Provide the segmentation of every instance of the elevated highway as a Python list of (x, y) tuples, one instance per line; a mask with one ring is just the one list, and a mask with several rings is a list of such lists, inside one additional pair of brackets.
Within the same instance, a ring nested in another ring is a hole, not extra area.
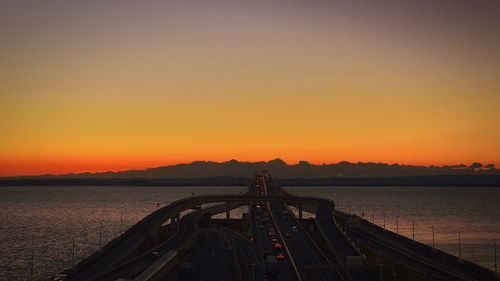
[[(213, 195), (193, 196), (176, 201), (150, 214), (97, 252), (62, 274), (58, 280), (85, 281), (105, 281), (128, 280), (146, 281), (169, 280), (217, 280), (218, 276), (234, 280), (323, 280), (360, 281), (379, 280), (383, 270), (397, 268), (399, 273), (388, 276), (389, 280), (435, 280), (488, 281), (499, 280), (497, 275), (485, 269), (434, 251), (430, 253), (428, 247), (381, 229), (360, 218), (336, 211), (334, 202), (326, 199), (292, 195), (275, 183), (268, 171), (256, 174), (254, 183), (250, 185), (247, 193), (239, 195)], [(231, 210), (248, 205), (248, 216), (239, 220), (231, 220), (230, 215)], [(160, 235), (166, 224), (176, 230), (167, 240), (161, 240)], [(303, 210), (313, 213), (314, 219), (302, 219)], [(226, 219), (213, 219), (212, 215), (226, 213)], [(290, 209), (291, 205), (299, 209), (298, 218)], [(385, 260), (385, 269), (377, 267), (380, 260)], [(181, 218), (179, 214), (187, 210), (193, 211)], [(210, 259), (205, 264), (203, 260), (207, 254)]]
[(305, 198), (276, 196), (272, 197), (247, 194), (249, 195), (216, 195), (194, 196), (179, 200), (152, 213), (137, 223), (121, 235), (113, 240), (100, 251), (87, 258), (73, 268), (67, 271), (68, 280), (86, 280), (97, 273), (122, 263), (143, 252), (149, 240), (154, 240), (161, 226), (168, 220), (178, 220), (179, 214), (184, 211), (198, 209), (202, 204), (236, 202), (243, 202), (236, 207), (255, 201), (284, 201), (293, 204), (314, 202)]

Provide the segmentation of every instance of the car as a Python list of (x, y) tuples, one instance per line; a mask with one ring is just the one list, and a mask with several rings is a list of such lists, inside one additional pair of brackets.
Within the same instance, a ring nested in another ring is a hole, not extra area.
[(284, 237), (291, 237), (292, 235), (290, 231), (286, 231), (284, 235), (286, 236)]
[(157, 260), (160, 256), (159, 257), (159, 252), (155, 251), (154, 251), (150, 253), (151, 260), (153, 261)]
[(279, 242), (278, 241), (277, 238), (272, 238), (272, 242), (275, 243)]
[(297, 232), (298, 230), (299, 229), (295, 226), (292, 227), (292, 232)]
[(278, 242), (274, 244), (274, 248), (276, 249), (280, 249), (283, 248), (283, 245), (280, 243)]
[(283, 253), (277, 253), (276, 255), (276, 259), (279, 260), (284, 260), (285, 257)]

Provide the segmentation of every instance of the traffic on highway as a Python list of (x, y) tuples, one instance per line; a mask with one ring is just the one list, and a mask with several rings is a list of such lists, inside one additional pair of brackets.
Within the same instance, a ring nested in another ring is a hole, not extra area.
[[(318, 281), (423, 280), (453, 280), (482, 281), (499, 280), (493, 272), (435, 251), (430, 252), (428, 247), (376, 227), (364, 219), (336, 211), (334, 202), (326, 199), (294, 196), (275, 183), (269, 171), (256, 172), (246, 194), (238, 195), (208, 195), (185, 198), (159, 209), (146, 217), (100, 250), (66, 271), (55, 276), (50, 280), (67, 281), (99, 281), (224, 280), (261, 281), (274, 280)], [(249, 210), (237, 218), (231, 217), (231, 211), (244, 206)], [(312, 218), (304, 219), (301, 214), (306, 209), (313, 214)]]

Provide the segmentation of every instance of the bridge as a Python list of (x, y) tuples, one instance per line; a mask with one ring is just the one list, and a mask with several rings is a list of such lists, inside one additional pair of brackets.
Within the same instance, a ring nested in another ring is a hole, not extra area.
[[(254, 180), (245, 194), (192, 196), (174, 202), (150, 214), (96, 252), (71, 268), (53, 277), (52, 280), (82, 281), (102, 281), (133, 280), (140, 281), (179, 280), (308, 280), (368, 281), (373, 280), (450, 280), (479, 281), (500, 280), (499, 276), (494, 272), (381, 228), (357, 216), (336, 211), (334, 202), (328, 199), (292, 195), (279, 186), (267, 170), (255, 174)], [(241, 207), (247, 207), (249, 212), (238, 219), (230, 218), (231, 211)], [(314, 217), (304, 218), (303, 212), (311, 213)]]

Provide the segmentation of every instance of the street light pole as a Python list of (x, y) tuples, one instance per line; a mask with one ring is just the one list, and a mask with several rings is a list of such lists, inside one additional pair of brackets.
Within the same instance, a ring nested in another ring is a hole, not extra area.
[(435, 230), (434, 225), (431, 226), (432, 230), (432, 250), (435, 251)]
[(102, 222), (100, 222), (99, 225), (99, 251), (102, 247)]
[(414, 243), (415, 240), (415, 223), (413, 218), (412, 220), (412, 239)]
[(384, 211), (383, 218), (383, 225), (384, 231), (386, 228), (386, 220), (385, 222), (386, 216)]
[(494, 269), (496, 273), (497, 271), (497, 256), (496, 243), (496, 239), (494, 242)]
[(31, 257), (30, 272), (30, 280), (33, 281), (34, 275), (34, 246), (32, 245), (31, 253)]
[(75, 239), (73, 236), (72, 241), (72, 266), (76, 265), (75, 264)]
[(458, 238), (459, 246), (458, 244), (459, 248), (459, 260), (461, 260), (461, 234), (462, 233), (458, 232)]
[(397, 215), (396, 218), (396, 233), (399, 237), (399, 215)]

